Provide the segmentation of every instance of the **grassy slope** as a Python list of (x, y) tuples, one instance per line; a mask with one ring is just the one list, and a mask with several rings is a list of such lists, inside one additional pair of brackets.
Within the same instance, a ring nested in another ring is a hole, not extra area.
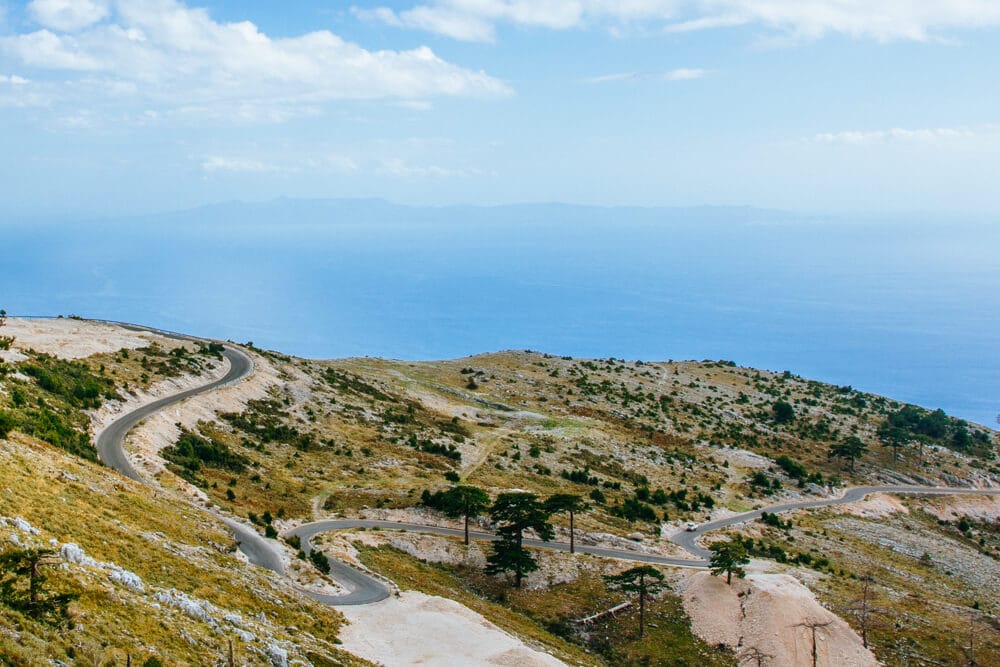
[[(746, 451), (766, 457), (790, 456), (811, 475), (860, 483), (884, 477), (884, 469), (933, 481), (979, 479), (998, 472), (993, 460), (930, 448), (922, 464), (910, 450), (897, 462), (874, 434), (888, 413), (901, 407), (892, 401), (787, 375), (739, 368), (724, 362), (656, 363), (574, 360), (527, 352), (509, 352), (445, 362), (412, 363), (367, 359), (313, 362), (265, 352), (287, 382), (274, 388), (271, 402), (256, 404), (245, 412), (202, 425), (201, 434), (251, 461), (241, 472), (204, 466), (198, 473), (200, 484), (217, 503), (243, 515), (269, 512), (295, 518), (338, 512), (350, 515), (366, 507), (412, 508), (423, 489), (446, 486), (445, 473), (459, 473), (463, 480), (496, 491), (518, 487), (543, 494), (565, 492), (589, 495), (595, 486), (566, 480), (561, 474), (586, 469), (606, 498), (576, 520), (579, 529), (622, 534), (640, 529), (655, 540), (659, 523), (624, 520), (613, 509), (641, 487), (710, 495), (716, 505), (738, 510), (769, 502), (775, 491), (755, 488), (747, 482), (756, 464)], [(142, 375), (164, 371), (162, 354), (87, 360), (96, 374), (101, 366), (120, 382), (146, 382)], [(870, 450), (853, 473), (826, 455), (831, 440), (855, 434), (867, 442)], [(652, 505), (658, 517), (700, 520), (707, 512), (670, 501)], [(772, 465), (764, 476), (783, 485), (777, 494), (800, 493), (795, 480)], [(789, 402), (797, 415), (790, 424), (775, 423), (771, 408), (777, 399)], [(833, 562), (851, 583), (862, 564)], [(944, 579), (942, 591), (956, 598), (964, 596), (961, 583)], [(912, 595), (919, 586), (911, 579), (900, 580), (897, 594)], [(820, 594), (838, 604), (837, 585), (820, 585)], [(825, 537), (810, 545), (818, 554), (832, 547)], [(942, 613), (957, 624), (961, 615), (954, 609)], [(973, 432), (989, 438), (987, 430), (974, 427)]]
[[(80, 595), (70, 608), (74, 628), (69, 632), (44, 625), (0, 605), (0, 658), (12, 664), (40, 665), (60, 660), (89, 665), (123, 663), (125, 654), (160, 657), (166, 664), (202, 664), (206, 656), (223, 656), (227, 638), (235, 638), (237, 656), (258, 663), (269, 644), (288, 647), (291, 655), (329, 657), (338, 665), (358, 662), (333, 648), (340, 617), (336, 612), (286, 592), (285, 584), (237, 559), (232, 537), (219, 522), (175, 499), (136, 486), (99, 466), (88, 432), (90, 420), (85, 411), (137, 387), (184, 373), (199, 375), (217, 362), (219, 357), (188, 343), (169, 347), (154, 344), (147, 348), (100, 355), (72, 362), (30, 352), (26, 361), (0, 366), (0, 408), (15, 431), (0, 446), (0, 517), (24, 519), (41, 531), (37, 537), (18, 531), (11, 521), (0, 522), (0, 549), (6, 552), (29, 546), (51, 548), (72, 541), (98, 562), (111, 563), (141, 577), (144, 592), (111, 581), (108, 568), (73, 565), (47, 569), (50, 590)], [(211, 620), (193, 618), (154, 597), (170, 588), (212, 605)], [(222, 618), (231, 612), (240, 615), (254, 640), (244, 641), (233, 625)]]
[[(15, 664), (40, 665), (76, 656), (76, 664), (92, 665), (97, 657), (104, 664), (124, 664), (125, 651), (136, 657), (156, 655), (167, 665), (203, 664), (207, 656), (223, 657), (226, 639), (235, 637), (237, 654), (256, 663), (267, 645), (287, 643), (293, 655), (314, 651), (347, 664), (351, 661), (333, 647), (340, 618), (336, 612), (288, 592), (284, 582), (237, 559), (231, 535), (218, 522), (172, 498), (154, 493), (31, 438), (16, 436), (0, 449), (0, 516), (23, 518), (41, 531), (39, 536), (27, 539), (46, 547), (53, 538), (59, 543), (75, 542), (97, 561), (111, 562), (140, 576), (146, 592), (138, 592), (111, 581), (106, 570), (76, 565), (50, 569), (50, 590), (79, 593), (81, 598), (70, 606), (75, 629), (67, 632), (44, 626), (0, 606), (0, 654)], [(155, 601), (155, 593), (171, 588), (216, 606), (212, 624)], [(223, 620), (224, 615), (238, 613), (258, 639), (247, 643), (236, 637), (235, 628)], [(4, 551), (13, 547), (7, 539), (14, 530), (11, 526), (0, 528)]]
[[(824, 484), (834, 477), (857, 483), (884, 478), (884, 470), (935, 481), (982, 478), (998, 471), (994, 461), (959, 455), (944, 448), (928, 449), (922, 466), (910, 450), (897, 462), (874, 435), (887, 413), (900, 407), (892, 401), (796, 378), (713, 363), (654, 364), (575, 361), (528, 353), (504, 353), (448, 362), (408, 363), (366, 359), (314, 363), (273, 355), (272, 360), (286, 368), (291, 382), (275, 390), (273, 403), (241, 415), (256, 424), (273, 418), (310, 438), (266, 440), (222, 420), (202, 431), (255, 462), (242, 476), (206, 469), (205, 476), (214, 498), (238, 512), (285, 509), (290, 516), (308, 516), (317, 497), (326, 511), (352, 512), (362, 507), (412, 507), (424, 488), (444, 486), (446, 472), (459, 473), (465, 481), (492, 489), (521, 488), (543, 493), (566, 492), (590, 495), (593, 485), (570, 482), (561, 475), (587, 468), (608, 501), (581, 518), (583, 528), (617, 531), (655, 530), (655, 524), (630, 524), (609, 511), (647, 483), (651, 490), (711, 495), (715, 505), (739, 509), (763, 503), (771, 492), (748, 484), (751, 471), (746, 457), (721, 447), (728, 444), (770, 458), (786, 455)], [(826, 455), (831, 440), (857, 434), (870, 448), (853, 473)], [(706, 513), (670, 501), (654, 505), (658, 516), (698, 520)], [(779, 399), (793, 404), (798, 417), (790, 424), (778, 424), (771, 417), (771, 406)], [(795, 492), (798, 482), (774, 466), (764, 476)], [(449, 447), (462, 455), (460, 461), (446, 455)], [(470, 377), (479, 378), (476, 389), (466, 388)], [(226, 489), (232, 488), (237, 499), (227, 503)]]
[[(953, 525), (940, 525), (937, 520), (920, 509), (925, 501), (909, 500), (910, 514), (895, 514), (885, 518), (865, 519), (825, 511), (801, 517), (795, 547), (812, 548), (830, 559), (829, 572), (810, 585), (820, 597), (859, 628), (859, 611), (863, 593), (862, 576), (871, 576), (870, 603), (873, 610), (869, 638), (878, 656), (901, 662), (906, 655), (938, 662), (930, 664), (965, 664), (970, 628), (975, 629), (975, 650), (978, 664), (1000, 664), (1000, 628), (994, 615), (1000, 606), (1000, 589), (995, 576), (1000, 563), (999, 537), (996, 525), (978, 526), (974, 540), (965, 537)], [(984, 547), (977, 542), (982, 534)], [(977, 602), (982, 611), (972, 608)]]
[[(269, 353), (270, 360), (285, 369), (289, 384), (274, 392), (272, 408), (244, 414), (259, 422), (267, 414), (313, 438), (306, 446), (279, 440), (265, 442), (223, 420), (202, 430), (257, 463), (244, 474), (206, 470), (214, 499), (239, 513), (284, 510), (291, 516), (311, 517), (313, 509), (351, 515), (364, 508), (404, 508), (416, 505), (422, 489), (445, 487), (445, 472), (457, 472), (465, 482), (496, 491), (518, 487), (542, 494), (561, 492), (589, 495), (595, 486), (566, 480), (561, 474), (587, 468), (607, 500), (576, 519), (580, 529), (622, 534), (640, 529), (656, 540), (658, 523), (625, 521), (611, 510), (648, 481), (648, 488), (711, 495), (716, 505), (739, 511), (773, 501), (778, 496), (810, 491), (773, 464), (764, 474), (782, 485), (778, 492), (752, 487), (747, 480), (756, 469), (748, 455), (723, 448), (728, 446), (773, 459), (787, 455), (813, 476), (860, 484), (886, 478), (886, 471), (935, 482), (982, 478), (998, 472), (994, 460), (928, 447), (922, 464), (910, 448), (896, 461), (875, 433), (888, 414), (902, 407), (893, 401), (788, 375), (741, 368), (722, 362), (656, 363), (573, 360), (526, 352), (508, 352), (452, 361), (412, 363), (370, 359), (311, 362)], [(833, 558), (833, 565), (845, 571), (844, 577), (825, 577), (817, 585), (822, 598), (839, 605), (864, 566), (862, 559), (844, 563)], [(870, 448), (853, 472), (826, 455), (831, 441), (851, 435), (861, 437)], [(700, 519), (707, 513), (669, 502), (652, 506), (673, 520)], [(789, 402), (797, 416), (791, 423), (776, 423), (771, 408), (778, 399)], [(875, 639), (882, 656), (902, 656), (896, 631), (890, 640)], [(818, 555), (831, 550), (830, 539), (821, 536), (800, 549)], [(961, 598), (963, 582), (944, 579), (941, 595)], [(899, 579), (895, 595), (913, 596), (918, 585), (915, 579)], [(940, 616), (956, 627), (963, 621), (955, 607), (943, 607)], [(942, 634), (932, 636), (938, 655), (952, 655)], [(452, 447), (461, 454), (460, 462), (442, 453)], [(230, 503), (223, 494), (231, 487), (237, 498)], [(990, 432), (973, 426), (984, 438)]]

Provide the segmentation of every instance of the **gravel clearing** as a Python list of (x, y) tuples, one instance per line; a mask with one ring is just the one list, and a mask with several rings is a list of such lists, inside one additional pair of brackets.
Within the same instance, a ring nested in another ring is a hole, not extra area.
[(177, 342), (152, 333), (132, 330), (116, 325), (84, 320), (68, 319), (26, 319), (9, 317), (3, 334), (15, 337), (14, 348), (24, 350), (31, 349), (65, 359), (81, 359), (95, 354), (116, 352), (123, 348), (136, 349), (149, 346), (154, 341), (166, 347), (173, 347)]
[(750, 574), (744, 579), (734, 579), (731, 587), (727, 585), (724, 577), (716, 577), (704, 571), (688, 577), (681, 585), (685, 609), (691, 617), (694, 632), (710, 645), (726, 644), (739, 655), (743, 651), (755, 648), (773, 657), (766, 663), (771, 667), (795, 667), (812, 664), (812, 631), (801, 624), (818, 623), (827, 625), (816, 630), (816, 647), (818, 664), (842, 667), (874, 667), (879, 664), (873, 654), (863, 647), (861, 640), (845, 621), (820, 605), (812, 593), (794, 577), (781, 574)]
[(429, 667), (482, 666), (505, 667), (557, 667), (566, 664), (549, 655), (532, 649), (516, 638), (506, 633), (477, 613), (452, 600), (409, 591), (372, 605), (345, 607), (340, 610), (351, 622), (340, 634), (344, 648), (357, 656), (387, 667), (418, 665)]

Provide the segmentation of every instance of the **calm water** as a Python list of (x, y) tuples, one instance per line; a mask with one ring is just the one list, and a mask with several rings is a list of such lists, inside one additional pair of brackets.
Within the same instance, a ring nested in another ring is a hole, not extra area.
[(493, 350), (528, 348), (573, 356), (666, 359), (724, 359), (874, 391), (991, 425), (1000, 411), (1000, 258), (1000, 231), (988, 222), (963, 224), (800, 220), (783, 215), (736, 209), (659, 210), (589, 209), (555, 206), (407, 209), (374, 202), (280, 202), (264, 205), (228, 205), (160, 217), (109, 222), (55, 223), (0, 223), (0, 306), (15, 314), (67, 314), (139, 322), (169, 329), (242, 341), (310, 357), (379, 356), (407, 359), (449, 358)]

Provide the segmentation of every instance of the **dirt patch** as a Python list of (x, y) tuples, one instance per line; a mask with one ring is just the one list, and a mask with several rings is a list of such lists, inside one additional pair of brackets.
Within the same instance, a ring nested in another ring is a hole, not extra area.
[(952, 496), (952, 497), (936, 499), (925, 501), (924, 509), (940, 520), (953, 521), (963, 517), (967, 517), (974, 520), (991, 521), (1000, 520), (1000, 496)]
[(450, 667), (455, 665), (505, 667), (557, 667), (565, 664), (550, 655), (533, 649), (488, 621), (481, 615), (452, 600), (410, 591), (378, 603), (355, 607), (344, 607), (341, 611), (351, 623), (339, 634), (344, 648), (357, 656), (387, 667), (416, 665)]
[(883, 494), (874, 494), (860, 501), (841, 506), (840, 509), (849, 514), (864, 518), (884, 518), (898, 513), (909, 514), (909, 509), (896, 497)]
[(702, 447), (701, 449), (717, 459), (728, 462), (730, 466), (738, 468), (755, 469), (767, 469), (774, 466), (774, 461), (767, 457), (747, 450), (728, 447), (717, 448), (711, 447)]
[[(35, 320), (31, 319), (9, 318), (3, 331), (4, 335), (16, 337), (13, 348), (23, 350), (31, 349), (66, 359), (78, 359), (101, 353), (112, 353), (124, 348), (131, 349), (145, 348), (155, 341), (166, 348), (177, 346), (176, 341), (148, 332), (130, 330), (121, 326), (97, 322), (69, 319)], [(16, 357), (12, 354), (8, 361), (15, 361)]]
[(788, 574), (751, 574), (742, 580), (734, 579), (732, 586), (727, 585), (723, 577), (716, 577), (706, 572), (699, 572), (686, 578), (681, 584), (685, 609), (691, 618), (694, 632), (710, 645), (725, 644), (741, 656), (754, 648), (772, 657), (766, 663), (775, 667), (791, 667), (812, 664), (812, 630), (802, 624), (818, 623), (826, 625), (816, 629), (817, 664), (858, 667), (879, 665), (874, 655), (863, 647), (861, 640), (845, 621), (820, 605), (810, 590)]

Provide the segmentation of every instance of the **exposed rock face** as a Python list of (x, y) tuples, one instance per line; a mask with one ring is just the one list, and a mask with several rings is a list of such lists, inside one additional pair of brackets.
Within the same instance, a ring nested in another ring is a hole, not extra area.
[(810, 591), (797, 580), (789, 575), (769, 574), (751, 574), (745, 579), (734, 579), (732, 586), (726, 584), (725, 578), (700, 572), (690, 576), (683, 584), (684, 606), (691, 618), (694, 632), (711, 645), (725, 644), (739, 655), (754, 648), (772, 657), (766, 663), (775, 667), (793, 667), (812, 664), (813, 632), (810, 626), (815, 625), (817, 664), (857, 667), (874, 667), (879, 664), (873, 654), (864, 647), (860, 638), (845, 621), (820, 605)]
[(270, 645), (267, 649), (267, 656), (272, 667), (288, 667), (288, 655), (285, 649), (276, 645)]

